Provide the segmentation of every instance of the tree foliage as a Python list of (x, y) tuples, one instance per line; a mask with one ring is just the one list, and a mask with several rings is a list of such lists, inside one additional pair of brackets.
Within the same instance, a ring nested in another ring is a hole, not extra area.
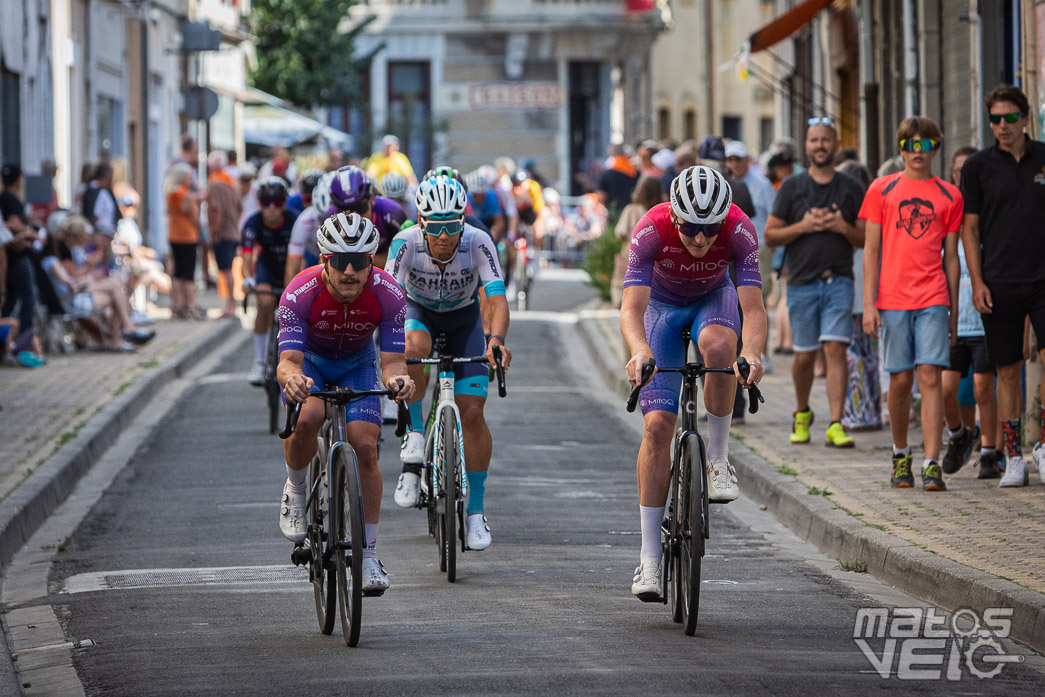
[(355, 0), (253, 0), (249, 24), (251, 32), (256, 38), (258, 68), (250, 77), (251, 86), (304, 107), (343, 105), (360, 93), (360, 72), (369, 57), (353, 60), (353, 39), (368, 22), (361, 23), (349, 32), (339, 34), (339, 27)]

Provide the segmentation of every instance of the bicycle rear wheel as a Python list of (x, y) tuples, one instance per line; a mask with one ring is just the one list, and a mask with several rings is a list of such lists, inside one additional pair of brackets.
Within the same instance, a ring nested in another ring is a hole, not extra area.
[(278, 361), (278, 347), (275, 328), (271, 328), (267, 347), (264, 376), (264, 388), (266, 392), (269, 415), (269, 433), (273, 434), (278, 431), (282, 404), (280, 387), (276, 378), (276, 368)]
[(456, 578), (457, 522), (457, 501), (459, 493), (457, 480), (459, 464), (458, 439), (456, 420), (451, 409), (444, 409), (441, 415), (439, 472), (441, 489), (439, 506), (440, 554), (440, 570), (445, 571), (449, 582), (454, 582)]
[(332, 490), (331, 505), (336, 523), (333, 527), (336, 533), (334, 545), (341, 625), (346, 644), (354, 648), (358, 643), (361, 624), (362, 582), (362, 567), (364, 544), (363, 512), (355, 456), (347, 445), (343, 445), (338, 451), (333, 474), (337, 484)]
[(681, 621), (686, 634), (692, 636), (696, 630), (699, 607), (702, 559), (705, 548), (705, 529), (706, 521), (703, 501), (706, 497), (706, 461), (703, 443), (697, 435), (690, 434), (681, 441), (678, 462), (680, 469), (677, 488), (674, 501), (678, 523), (677, 554), (674, 571), (675, 585), (673, 596), (681, 612)]
[(327, 542), (330, 528), (326, 502), (328, 488), (326, 481), (320, 481), (317, 488), (316, 483), (323, 475), (324, 465), (317, 455), (310, 464), (309, 491), (314, 492), (308, 510), (309, 521), (307, 538), (311, 553), (310, 574), (314, 589), (316, 613), (321, 632), (328, 635), (332, 633), (336, 614), (336, 579), (330, 558), (327, 554)]

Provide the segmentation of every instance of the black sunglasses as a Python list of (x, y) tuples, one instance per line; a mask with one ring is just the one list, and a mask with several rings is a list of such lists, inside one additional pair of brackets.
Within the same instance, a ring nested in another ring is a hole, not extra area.
[(273, 206), (278, 207), (283, 207), (285, 203), (285, 199), (273, 198), (259, 198), (259, 206), (262, 208)]
[(711, 238), (716, 236), (720, 233), (722, 226), (721, 222), (710, 224), (698, 224), (681, 221), (676, 218), (675, 223), (678, 232), (686, 237), (695, 238), (698, 234), (703, 233), (706, 238)]
[(360, 252), (344, 252), (338, 253), (323, 255), (324, 260), (329, 261), (330, 265), (335, 269), (343, 272), (351, 265), (354, 270), (362, 270), (369, 267), (373, 261), (372, 255)]
[(1012, 113), (998, 114), (989, 114), (989, 119), (992, 124), (999, 125), (1003, 119), (1006, 123), (1013, 124), (1017, 122), (1021, 116), (1021, 112), (1010, 112)]

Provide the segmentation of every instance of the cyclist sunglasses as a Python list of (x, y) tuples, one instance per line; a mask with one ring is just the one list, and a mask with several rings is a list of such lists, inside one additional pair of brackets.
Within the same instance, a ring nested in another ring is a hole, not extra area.
[(928, 139), (902, 139), (899, 143), (902, 150), (906, 152), (931, 152), (937, 149), (939, 144), (936, 140)]
[(1003, 119), (1006, 123), (1013, 124), (1017, 122), (1021, 116), (1021, 112), (1010, 112), (1012, 113), (996, 114), (989, 114), (989, 119), (991, 123), (996, 125), (1001, 123)]
[(720, 232), (722, 227), (722, 223), (704, 224), (697, 224), (676, 220), (676, 229), (683, 235), (692, 239), (702, 232), (706, 238), (711, 238), (717, 236)]
[(829, 117), (815, 117), (808, 119), (807, 124), (810, 127), (820, 125), (829, 126), (827, 127), (835, 128), (836, 124), (835, 120)]
[(338, 271), (345, 271), (350, 264), (354, 270), (362, 270), (369, 267), (373, 261), (372, 255), (360, 252), (343, 252), (331, 254), (323, 255), (324, 259), (330, 262), (331, 266)]
[(273, 198), (259, 198), (259, 204), (261, 208), (271, 207), (269, 206), (283, 207), (285, 203), (285, 199)]
[(424, 230), (426, 234), (437, 238), (445, 232), (449, 236), (453, 237), (461, 233), (464, 228), (464, 221), (459, 219), (454, 220), (441, 221), (431, 220), (426, 220), (424, 224)]
[(339, 210), (344, 213), (355, 213), (362, 216), (369, 214), (371, 207), (371, 203), (369, 197), (357, 203), (340, 209)]

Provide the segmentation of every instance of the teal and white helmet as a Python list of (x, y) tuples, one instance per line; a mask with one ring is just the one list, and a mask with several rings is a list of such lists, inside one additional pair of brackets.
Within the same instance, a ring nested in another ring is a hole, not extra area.
[(429, 219), (442, 219), (457, 218), (463, 216), (469, 203), (464, 185), (460, 181), (445, 175), (440, 175), (427, 178), (421, 182), (415, 196), (415, 203), (419, 216)]

